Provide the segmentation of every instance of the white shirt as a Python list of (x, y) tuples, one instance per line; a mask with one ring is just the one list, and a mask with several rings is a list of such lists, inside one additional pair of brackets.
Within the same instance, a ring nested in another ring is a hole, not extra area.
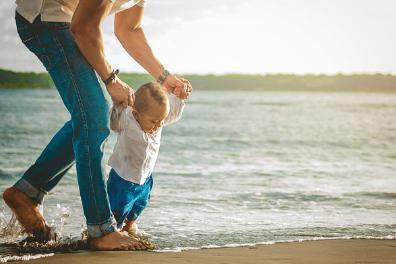
[[(126, 180), (142, 185), (151, 174), (154, 168), (159, 152), (162, 127), (152, 134), (145, 133), (135, 119), (132, 113), (133, 109), (130, 107), (124, 108), (119, 105), (114, 105), (111, 110), (110, 128), (118, 133), (117, 141), (108, 163), (117, 173), (121, 177)], [(170, 111), (164, 122), (164, 126), (175, 122), (179, 120), (182, 114), (185, 105), (184, 101), (172, 94), (168, 94)]]
[[(41, 15), (41, 21), (54, 22), (71, 22), (72, 17), (76, 8), (78, 4), (79, 0), (16, 0), (17, 8), (16, 6), (16, 11), (27, 20), (32, 24), (34, 20), (38, 15)], [(110, 13), (110, 14), (122, 11), (136, 5), (144, 8), (146, 0), (111, 0), (114, 4)]]

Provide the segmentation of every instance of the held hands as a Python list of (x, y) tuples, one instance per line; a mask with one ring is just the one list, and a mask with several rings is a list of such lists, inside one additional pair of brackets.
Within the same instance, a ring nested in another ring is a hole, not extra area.
[(187, 99), (190, 94), (192, 91), (192, 87), (189, 81), (183, 78), (171, 74), (164, 80), (163, 85), (167, 91), (168, 91), (172, 93), (176, 96), (182, 99)]
[(117, 77), (113, 80), (113, 81), (106, 86), (107, 90), (111, 97), (113, 101), (120, 104), (125, 108), (128, 106), (133, 106), (135, 98), (134, 95), (134, 91), (129, 85), (122, 81)]
[[(122, 81), (116, 76), (114, 80), (106, 86), (107, 90), (113, 101), (121, 105), (126, 108), (128, 106), (133, 106), (135, 98), (134, 95), (134, 91), (129, 85)], [(192, 91), (192, 87), (189, 81), (185, 79), (171, 74), (165, 80), (163, 84), (166, 90), (172, 93), (176, 96), (182, 99), (187, 99)]]

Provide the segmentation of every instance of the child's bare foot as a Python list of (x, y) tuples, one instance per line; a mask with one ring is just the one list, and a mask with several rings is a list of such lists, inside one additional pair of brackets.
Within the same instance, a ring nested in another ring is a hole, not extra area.
[(123, 231), (127, 232), (129, 235), (138, 236), (138, 230), (137, 226), (136, 221), (129, 220), (125, 220), (122, 230)]
[(45, 220), (40, 211), (38, 203), (34, 201), (27, 196), (25, 194), (14, 187), (10, 187), (5, 190), (3, 194), (3, 198), (6, 203), (14, 213), (17, 219), (23, 227), (25, 232), (33, 235), (38, 239), (36, 240), (44, 241), (49, 239), (49, 233), (50, 227), (46, 224)]
[(102, 237), (89, 240), (89, 245), (92, 250), (147, 250), (147, 247), (137, 239), (130, 237), (124, 233), (116, 231), (106, 235)]
[(147, 249), (152, 250), (154, 250), (156, 247), (153, 243), (149, 242), (145, 236), (138, 229), (136, 221), (126, 220), (125, 219), (124, 225), (122, 229), (123, 232), (127, 232), (129, 236), (138, 240), (143, 244), (145, 245)]

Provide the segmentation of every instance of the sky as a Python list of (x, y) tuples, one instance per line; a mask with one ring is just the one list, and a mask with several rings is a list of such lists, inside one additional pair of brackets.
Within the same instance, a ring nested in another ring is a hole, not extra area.
[[(170, 72), (207, 74), (244, 73), (258, 74), (275, 73), (316, 74), (387, 73), (396, 74), (396, 29), (396, 0), (215, 0), (147, 0), (143, 22), (144, 31), (155, 54)], [(21, 44), (16, 32), (14, 20), (14, 1), (4, 0), (0, 2), (0, 67), (20, 71), (45, 71), (39, 60)], [(114, 16), (110, 16), (103, 24), (106, 54), (110, 63), (124, 72), (145, 72), (123, 49), (113, 34), (113, 24)]]

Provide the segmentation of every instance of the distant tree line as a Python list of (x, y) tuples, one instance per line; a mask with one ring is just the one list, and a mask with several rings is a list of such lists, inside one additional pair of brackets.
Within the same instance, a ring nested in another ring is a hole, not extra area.
[[(247, 74), (233, 74), (217, 75), (211, 74), (205, 75), (190, 74), (182, 76), (191, 82), (195, 90), (255, 90), (278, 91), (354, 91), (377, 92), (396, 92), (396, 76), (388, 74), (358, 74), (346, 75), (342, 74), (332, 75), (318, 75), (310, 74), (304, 75), (282, 74), (251, 75)], [(49, 88), (54, 86), (52, 81), (47, 73), (21, 72), (0, 69), (0, 88)], [(138, 73), (122, 73), (119, 77), (136, 89), (140, 85), (153, 79), (150, 75)]]
[(47, 73), (22, 72), (16, 72), (8, 70), (0, 69), (0, 88), (48, 88), (54, 86), (52, 81)]

